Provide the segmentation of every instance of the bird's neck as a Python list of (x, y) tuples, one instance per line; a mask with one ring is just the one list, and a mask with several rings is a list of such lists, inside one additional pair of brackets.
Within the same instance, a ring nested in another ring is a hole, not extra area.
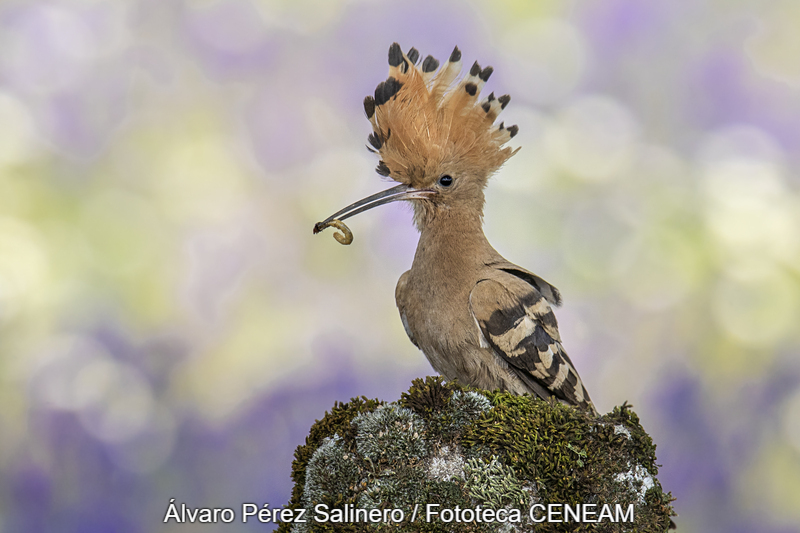
[(484, 235), (481, 214), (475, 210), (441, 209), (427, 224), (420, 228), (420, 237), (412, 269), (435, 269), (445, 276), (456, 276), (476, 265), (486, 264), (496, 253)]

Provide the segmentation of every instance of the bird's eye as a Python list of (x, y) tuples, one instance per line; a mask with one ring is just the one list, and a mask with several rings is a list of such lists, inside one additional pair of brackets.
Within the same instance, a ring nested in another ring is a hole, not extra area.
[(444, 175), (439, 178), (438, 182), (441, 186), (446, 187), (447, 187), (451, 186), (453, 182), (453, 178), (449, 175)]

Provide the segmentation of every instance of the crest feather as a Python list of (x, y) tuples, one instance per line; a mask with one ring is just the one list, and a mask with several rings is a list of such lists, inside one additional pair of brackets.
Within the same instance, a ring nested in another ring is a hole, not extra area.
[(517, 127), (493, 126), (494, 121), (511, 98), (507, 95), (496, 98), (493, 93), (479, 102), (480, 93), (493, 71), (492, 67), (481, 68), (476, 61), (466, 76), (454, 85), (462, 67), (461, 52), (456, 46), (447, 62), (439, 69), (439, 61), (429, 55), (420, 63), (420, 53), (413, 47), (405, 54), (396, 42), (389, 49), (389, 78), (377, 86), (373, 97), (364, 98), (365, 112), (373, 127), (373, 132), (368, 139), (371, 151), (377, 151), (381, 157), (378, 173), (413, 186), (425, 186), (425, 181), (435, 179), (434, 175), (444, 162), (460, 161), (489, 176), (517, 151), (503, 145), (517, 133)]

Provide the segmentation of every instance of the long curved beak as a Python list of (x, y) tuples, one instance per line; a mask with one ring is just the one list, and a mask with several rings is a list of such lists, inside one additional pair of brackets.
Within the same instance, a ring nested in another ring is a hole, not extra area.
[(416, 189), (408, 185), (402, 184), (362, 199), (350, 205), (335, 213), (323, 221), (315, 223), (313, 233), (317, 234), (330, 224), (333, 220), (337, 220), (341, 221), (378, 206), (397, 201), (406, 200), (427, 198), (435, 194), (435, 191), (427, 189)]

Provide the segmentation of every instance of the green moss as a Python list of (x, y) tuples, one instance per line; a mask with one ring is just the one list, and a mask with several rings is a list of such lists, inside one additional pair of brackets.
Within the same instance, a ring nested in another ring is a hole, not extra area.
[(325, 524), (309, 521), (305, 526), (282, 524), (278, 531), (300, 533), (322, 531), (443, 531), (456, 533), (470, 531), (621, 531), (666, 532), (672, 513), (670, 493), (664, 493), (656, 478), (655, 447), (636, 415), (626, 404), (599, 418), (563, 404), (499, 392), (480, 391), (445, 382), (440, 378), (417, 379), (399, 401), (387, 404), (363, 398), (337, 405), (312, 427), (305, 444), (297, 449), (292, 471), (296, 484), (288, 507), (312, 509), (315, 503), (326, 503), (330, 509), (353, 505), (361, 509), (404, 509), (408, 521), (415, 504), (424, 512), (425, 504), (439, 504), (443, 509), (520, 508), (523, 518), (534, 503), (578, 504), (583, 503), (635, 505), (635, 524), (530, 523), (524, 520), (517, 524), (417, 522), (397, 524)]
[(419, 378), (413, 380), (411, 386), (407, 392), (403, 392), (398, 403), (403, 406), (412, 410), (424, 417), (429, 417), (434, 413), (438, 413), (444, 411), (449, 405), (453, 392), (461, 389), (456, 382), (452, 382), (446, 383), (441, 376), (431, 377), (430, 376), (423, 379)]
[[(574, 489), (594, 470), (594, 464), (587, 459), (581, 467), (575, 459), (579, 457), (571, 450), (585, 448), (590, 419), (585, 413), (561, 404), (552, 404), (526, 396), (516, 396), (505, 393), (493, 393), (489, 397), (494, 407), (485, 413), (465, 432), (461, 442), (466, 446), (484, 446), (501, 457), (524, 477), (536, 481), (546, 499), (563, 503), (577, 503), (585, 500), (584, 495)], [(557, 440), (551, 437), (558, 434)]]
[[(465, 431), (461, 441), (464, 446), (485, 449), (497, 454), (523, 478), (533, 480), (545, 505), (550, 503), (573, 504), (591, 502), (641, 505), (640, 484), (636, 487), (637, 467), (650, 475), (646, 478), (653, 486), (647, 492), (653, 502), (659, 502), (656, 509), (636, 513), (638, 524), (641, 517), (654, 525), (636, 531), (666, 531), (670, 523), (671, 495), (663, 493), (655, 477), (657, 470), (654, 445), (627, 404), (616, 408), (609, 414), (595, 419), (583, 411), (555, 402), (549, 402), (529, 396), (517, 396), (503, 392), (486, 393), (493, 406)], [(539, 524), (537, 531), (564, 531), (565, 524), (546, 524)]]

